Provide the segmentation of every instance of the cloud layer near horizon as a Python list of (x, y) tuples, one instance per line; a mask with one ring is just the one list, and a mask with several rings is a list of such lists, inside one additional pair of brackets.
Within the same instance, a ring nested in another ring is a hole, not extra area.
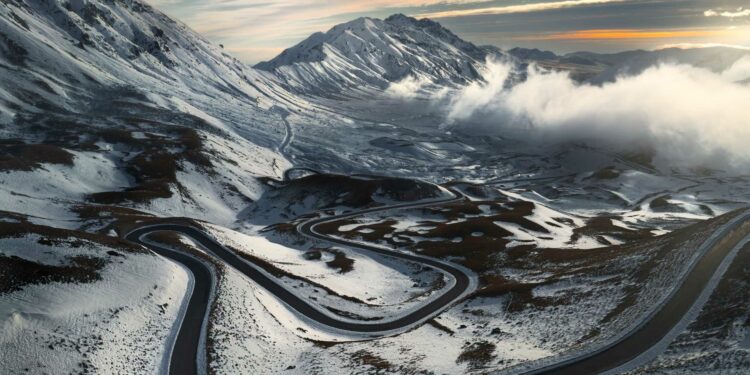
[[(151, 4), (184, 22), (216, 43), (224, 44), (227, 50), (245, 62), (254, 63), (269, 59), (315, 32), (328, 30), (332, 26), (363, 16), (383, 18), (395, 13), (402, 13), (413, 16), (438, 18), (440, 22), (463, 38), (478, 44), (489, 44), (501, 47), (532, 47), (565, 52), (584, 50), (607, 51), (611, 52), (639, 48), (654, 48), (663, 44), (686, 43), (716, 43), (750, 45), (746, 32), (750, 27), (737, 18), (717, 17), (706, 17), (705, 14), (723, 14), (727, 10), (736, 13), (739, 6), (744, 5), (743, 0), (690, 0), (671, 2), (644, 0), (347, 0), (146, 0)], [(611, 29), (629, 30), (629, 34), (605, 32)], [(582, 36), (581, 30), (595, 31)]]
[(658, 162), (673, 166), (690, 167), (705, 166), (723, 169), (729, 168), (750, 171), (750, 86), (737, 82), (750, 78), (750, 57), (745, 57), (721, 74), (689, 66), (664, 64), (649, 69), (635, 76), (619, 77), (616, 81), (599, 86), (575, 83), (567, 74), (556, 72), (543, 72), (530, 67), (526, 81), (511, 87), (505, 84), (513, 71), (509, 65), (499, 62), (490, 62), (485, 73), (486, 82), (470, 85), (447, 98), (450, 108), (445, 121), (449, 127), (491, 134), (499, 134), (542, 142), (583, 142), (624, 152), (647, 148), (655, 151)]

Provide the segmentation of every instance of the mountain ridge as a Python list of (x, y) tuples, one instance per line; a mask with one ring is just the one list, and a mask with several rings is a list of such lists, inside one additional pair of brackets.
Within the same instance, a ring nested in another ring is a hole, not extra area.
[(466, 84), (480, 78), (479, 69), (487, 56), (495, 51), (491, 48), (479, 47), (460, 38), (437, 22), (427, 19), (420, 20), (400, 14), (395, 14), (383, 20), (375, 18), (363, 17), (333, 27), (325, 33), (317, 32), (296, 45), (285, 50), (274, 59), (256, 64), (255, 68), (272, 72), (290, 88), (306, 93), (315, 92), (312, 87), (335, 91), (364, 86), (384, 89), (391, 83), (408, 77), (430, 81), (437, 84), (454, 85)]
[(285, 88), (297, 93), (327, 96), (335, 96), (348, 91), (384, 90), (392, 84), (407, 78), (421, 83), (438, 87), (455, 87), (482, 80), (482, 71), (489, 57), (512, 63), (521, 68), (533, 63), (542, 68), (569, 72), (571, 77), (581, 82), (601, 83), (611, 81), (622, 75), (636, 74), (661, 62), (689, 64), (717, 72), (727, 69), (735, 61), (748, 53), (748, 51), (726, 47), (684, 49), (670, 48), (655, 50), (636, 50), (613, 53), (598, 53), (582, 51), (558, 55), (552, 51), (517, 47), (505, 51), (493, 46), (478, 46), (462, 39), (439, 23), (429, 19), (418, 19), (401, 14), (395, 14), (383, 19), (363, 17), (334, 26), (326, 32), (316, 32), (301, 42), (287, 49), (272, 59), (258, 63), (253, 67), (273, 73)]

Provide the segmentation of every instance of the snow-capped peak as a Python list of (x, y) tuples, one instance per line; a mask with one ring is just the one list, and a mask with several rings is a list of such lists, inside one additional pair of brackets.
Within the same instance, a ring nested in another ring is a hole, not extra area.
[(436, 22), (428, 19), (419, 20), (397, 13), (383, 20), (374, 18), (364, 17), (335, 26), (325, 33), (315, 33), (297, 45), (286, 50), (272, 60), (257, 64), (257, 68), (273, 72), (291, 88), (304, 93), (330, 93), (353, 87), (366, 87), (385, 88), (392, 82), (398, 81), (409, 76), (442, 85), (463, 84), (479, 78), (478, 67), (483, 62), (488, 51), (463, 40)]

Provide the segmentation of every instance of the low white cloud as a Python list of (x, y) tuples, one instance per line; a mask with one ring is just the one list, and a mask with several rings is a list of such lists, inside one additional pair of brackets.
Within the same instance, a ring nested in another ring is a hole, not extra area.
[(654, 151), (658, 162), (676, 166), (707, 166), (725, 169), (734, 167), (750, 172), (750, 86), (738, 82), (750, 78), (750, 58), (743, 58), (721, 74), (689, 66), (664, 64), (653, 67), (635, 76), (620, 77), (614, 82), (599, 86), (575, 83), (566, 73), (540, 71), (533, 67), (529, 68), (527, 80), (514, 85), (507, 84), (513, 69), (504, 63), (488, 62), (486, 82), (472, 84), (450, 96), (447, 123), (449, 127), (460, 127), (472, 132), (484, 131), (541, 142), (586, 142), (592, 145), (625, 152), (648, 148)]
[(493, 103), (496, 99), (496, 96), (504, 92), (504, 86), (512, 70), (512, 65), (499, 62), (489, 61), (483, 73), (484, 82), (475, 81), (464, 88), (459, 95), (452, 98), (451, 107), (448, 117), (451, 121), (464, 120), (472, 116), (477, 112), (481, 112), (487, 108), (494, 107)]
[(524, 13), (538, 12), (563, 9), (576, 7), (626, 2), (630, 0), (558, 0), (560, 1), (539, 2), (477, 8), (463, 9), (458, 9), (418, 14), (417, 17), (424, 18), (438, 18), (461, 17), (484, 15), (494, 15)]
[(736, 62), (721, 74), (722, 78), (727, 81), (732, 82), (741, 82), (750, 79), (750, 56), (747, 55), (742, 58)]
[(385, 93), (393, 97), (405, 99), (410, 99), (418, 97), (423, 88), (430, 83), (428, 80), (421, 78), (416, 78), (412, 76), (407, 76), (400, 81), (391, 83)]
[(741, 7), (734, 11), (728, 11), (717, 9), (718, 10), (709, 9), (704, 12), (704, 16), (709, 17), (716, 17), (737, 18), (750, 16), (750, 9), (745, 9)]

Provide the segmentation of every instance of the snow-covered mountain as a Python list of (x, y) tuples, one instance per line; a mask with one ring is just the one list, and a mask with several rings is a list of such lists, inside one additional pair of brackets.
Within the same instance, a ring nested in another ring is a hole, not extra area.
[(396, 14), (384, 19), (364, 17), (335, 26), (326, 32), (315, 33), (271, 60), (257, 64), (255, 68), (273, 73), (285, 88), (293, 92), (317, 96), (344, 96), (361, 91), (379, 91), (388, 88), (393, 83), (408, 79), (424, 87), (455, 87), (482, 79), (482, 72), (488, 56), (518, 65), (520, 71), (531, 62), (543, 68), (569, 72), (575, 80), (599, 83), (609, 81), (622, 74), (638, 74), (647, 68), (663, 62), (688, 64), (719, 72), (725, 70), (749, 51), (727, 47), (683, 49), (673, 48), (652, 51), (640, 50), (611, 54), (579, 52), (562, 55), (536, 49), (514, 48), (504, 51), (492, 46), (477, 46), (460, 38), (436, 22), (428, 19), (417, 19), (400, 14)]
[[(53, 218), (67, 217), (72, 204), (89, 202), (125, 204), (163, 214), (178, 213), (230, 218), (229, 213), (262, 193), (262, 185), (255, 180), (255, 176), (279, 176), (286, 162), (276, 149), (285, 136), (284, 121), (275, 108), (286, 105), (292, 107), (305, 104), (279, 86), (272, 76), (244, 65), (184, 25), (171, 19), (143, 2), (135, 0), (100, 1), (78, 0), (66, 1), (14, 0), (0, 3), (0, 126), (4, 138), (27, 148), (54, 148), (61, 155), (74, 154), (59, 175), (35, 167), (49, 158), (50, 152), (40, 156), (30, 152), (31, 158), (16, 155), (16, 164), (29, 171), (22, 180), (16, 176), (7, 181), (38, 181), (40, 186), (50, 186), (34, 197), (11, 198), (4, 189), (2, 201), (15, 203), (2, 208)], [(48, 195), (61, 205), (60, 210), (52, 210), (45, 199)], [(61, 175), (71, 183), (60, 184)], [(113, 178), (97, 179), (96, 174)]]
[(257, 64), (256, 68), (273, 72), (290, 88), (298, 92), (309, 93), (334, 92), (355, 87), (366, 87), (385, 88), (391, 83), (408, 77), (441, 85), (461, 85), (481, 78), (478, 70), (488, 54), (499, 52), (491, 47), (478, 47), (461, 39), (438, 23), (428, 19), (419, 20), (399, 14), (383, 19), (364, 17), (334, 27), (325, 33), (315, 33), (297, 45), (286, 50), (270, 61)]
[[(213, 127), (227, 129), (236, 121), (234, 107), (241, 107), (242, 119), (247, 115), (247, 111), (261, 113), (277, 102), (287, 102), (294, 99), (277, 86), (267, 74), (247, 67), (184, 25), (171, 19), (142, 2), (134, 0), (100, 1), (81, 0), (61, 1), (31, 0), (14, 0), (0, 4), (0, 42), (1, 80), (4, 91), (0, 97), (3, 122), (9, 122), (11, 114), (18, 118), (42, 106), (51, 108), (50, 112), (60, 113), (90, 111), (98, 107), (82, 104), (102, 99), (102, 91), (110, 91), (115, 87), (139, 92), (149, 97), (143, 101), (158, 107), (186, 112), (184, 100), (188, 99), (193, 113), (218, 112), (210, 108), (226, 100), (239, 104), (235, 106), (225, 106), (222, 117)], [(273, 141), (262, 134), (260, 143)], [(10, 95), (21, 91), (24, 95)], [(268, 130), (257, 129), (262, 133)]]

